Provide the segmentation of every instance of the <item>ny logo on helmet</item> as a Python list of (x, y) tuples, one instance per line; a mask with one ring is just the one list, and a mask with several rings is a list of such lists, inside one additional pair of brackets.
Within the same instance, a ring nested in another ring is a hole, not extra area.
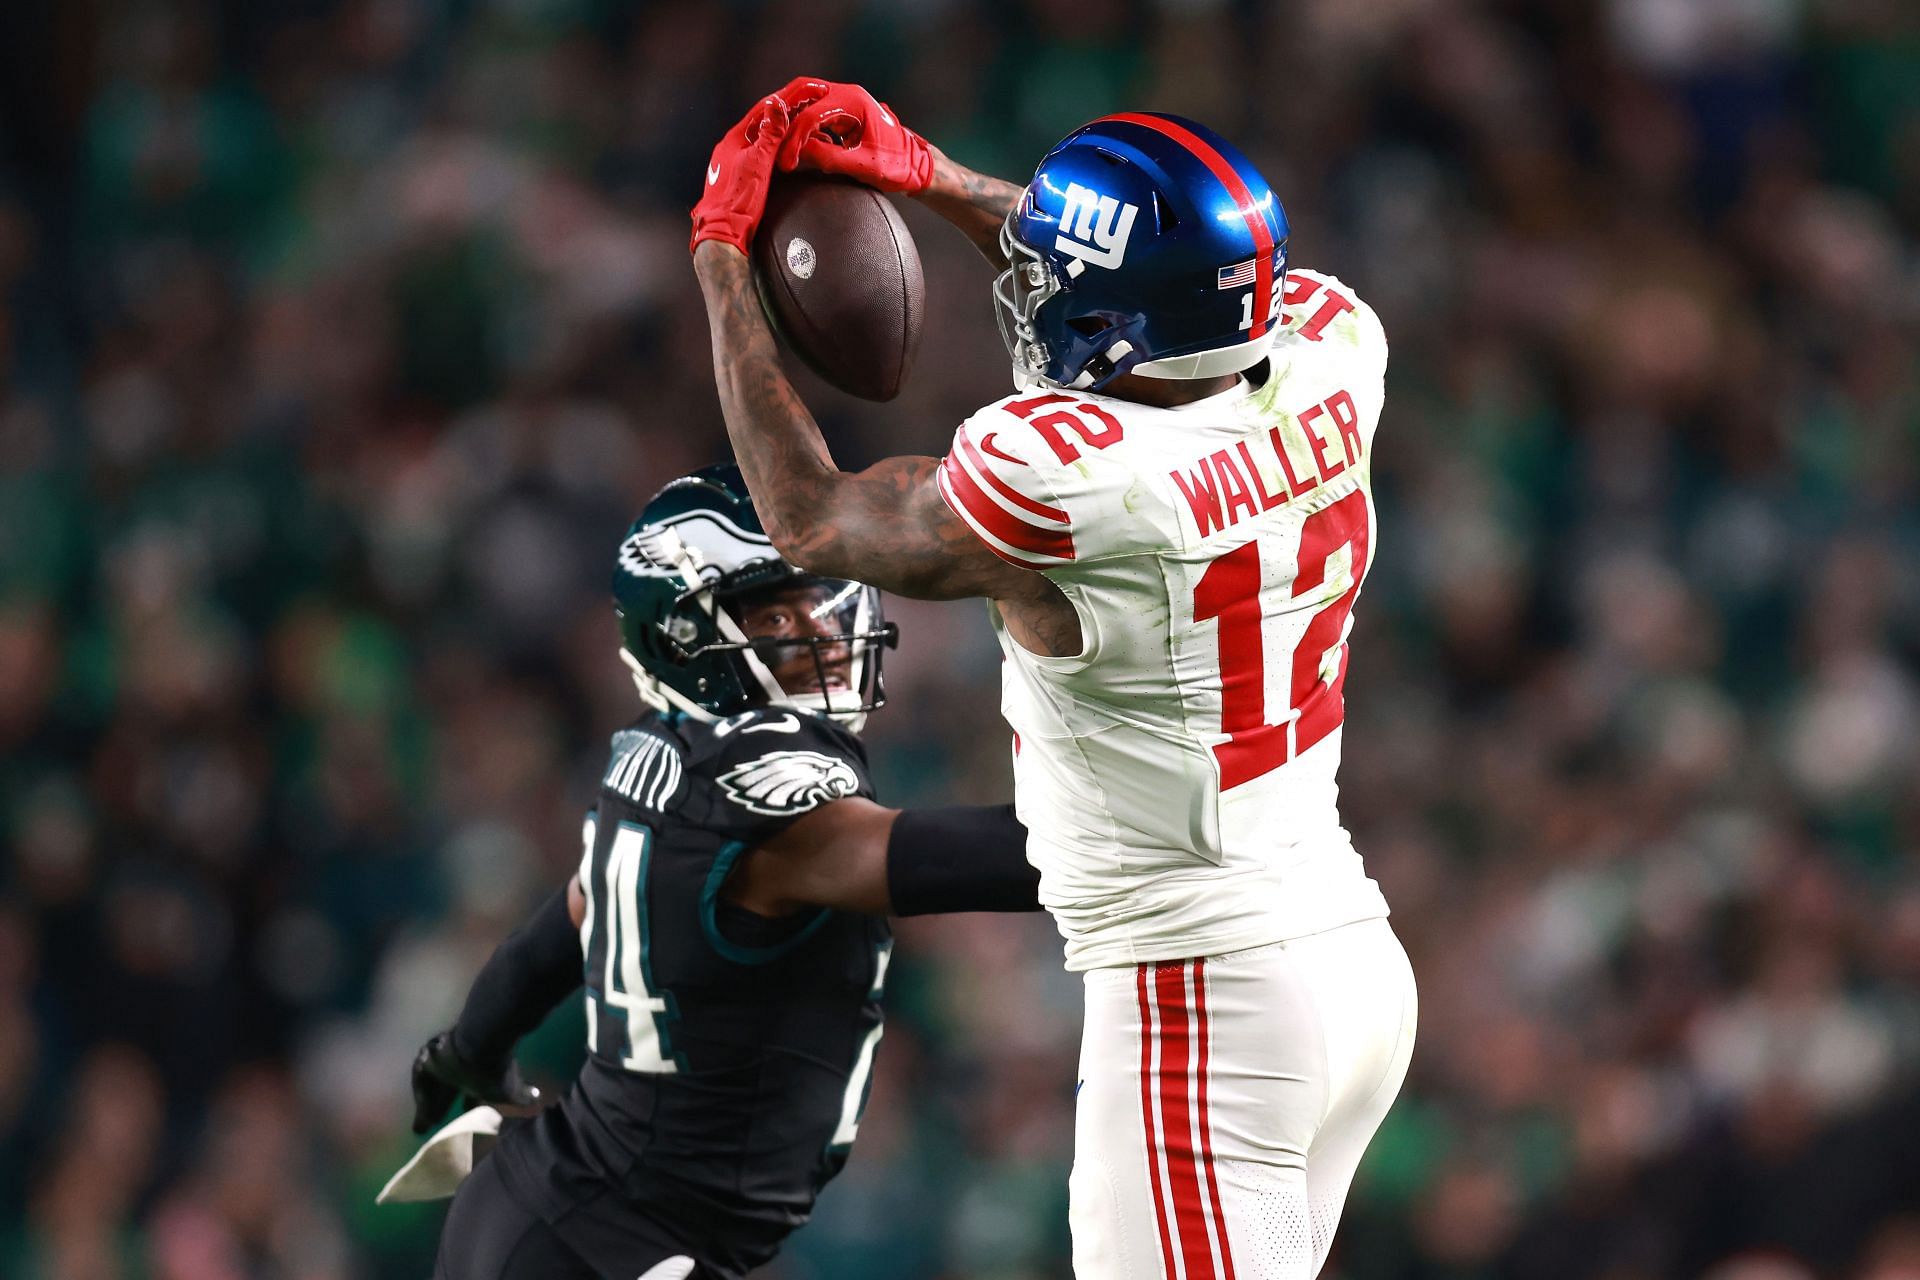
[(1132, 204), (1121, 204), (1115, 197), (1103, 195), (1074, 182), (1065, 190), (1066, 204), (1059, 223), (1060, 229), (1055, 248), (1077, 260), (1068, 269), (1076, 276), (1086, 263), (1110, 269), (1121, 265), (1138, 207)]

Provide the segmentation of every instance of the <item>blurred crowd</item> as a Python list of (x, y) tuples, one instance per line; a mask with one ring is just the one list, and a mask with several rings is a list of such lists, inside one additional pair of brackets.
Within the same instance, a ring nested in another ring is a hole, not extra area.
[[(1376, 467), (1381, 547), (1353, 636), (1343, 809), (1415, 960), (1424, 1008), (1412, 1078), (1363, 1168), (1331, 1272), (1343, 1280), (1915, 1280), (1920, 1249), (1920, 8), (1894, 0), (1082, 0), (294, 0), (11, 6), (0, 22), (0, 1087), (0, 1275), (28, 1280), (382, 1280), (428, 1273), (440, 1210), (374, 1208), (371, 1195), (405, 1156), (409, 1055), (452, 1015), (486, 952), (571, 866), (610, 730), (635, 713), (605, 592), (615, 540), (654, 486), (725, 451), (684, 221), (710, 143), (757, 96), (802, 71), (864, 81), (956, 158), (1018, 181), (1058, 134), (1108, 109), (1143, 106), (1199, 117), (1245, 146), (1289, 204), (1295, 263), (1340, 274), (1382, 313), (1394, 349)], [(969, 918), (904, 926), (874, 1096), (853, 1161), (771, 1276), (788, 1280), (1050, 1280), (1067, 1276), (1065, 1203), (1080, 999), (1045, 919)], [(1009, 790), (994, 650), (977, 606), (895, 603), (906, 636), (870, 734), (883, 800), (996, 800)], [(943, 448), (961, 417), (1009, 387), (979, 260), (913, 209), (932, 305), (922, 362), (898, 402), (865, 406), (804, 383), (843, 462)], [(532, 1073), (564, 1080), (578, 1056), (579, 1013), (567, 1009), (526, 1046)]]

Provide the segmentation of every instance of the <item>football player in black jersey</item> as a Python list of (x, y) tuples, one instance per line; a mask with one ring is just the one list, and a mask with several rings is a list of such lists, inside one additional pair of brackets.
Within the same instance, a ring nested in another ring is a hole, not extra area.
[(583, 981), (589, 1057), (566, 1099), (526, 1120), (505, 1120), (485, 1106), (447, 1125), (396, 1178), (382, 1198), (431, 1198), (462, 1180), (442, 1233), (436, 1277), (445, 1280), (571, 1279), (732, 1280), (771, 1258), (845, 1161), (857, 1129), (882, 1025), (880, 1003), (892, 942), (885, 915), (961, 910), (1036, 910), (1037, 877), (1024, 858), (1025, 832), (1007, 807), (897, 812), (874, 803), (858, 728), (882, 699), (881, 656), (897, 637), (870, 586), (806, 575), (777, 557), (731, 465), (673, 481), (651, 501), (622, 544), (613, 582), (623, 647), (648, 711), (614, 737), (578, 874), (492, 955), (454, 1027), (430, 1040), (415, 1060), (416, 1132), (433, 1127), (460, 1094), (494, 1105), (540, 1102), (513, 1066), (513, 1044)]

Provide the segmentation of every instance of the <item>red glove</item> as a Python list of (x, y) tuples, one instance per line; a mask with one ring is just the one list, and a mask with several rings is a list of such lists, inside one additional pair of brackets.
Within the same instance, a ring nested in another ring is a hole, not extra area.
[(689, 250), (708, 240), (721, 240), (747, 253), (764, 210), (777, 154), (790, 125), (788, 108), (778, 96), (761, 99), (723, 138), (715, 148), (705, 172), (705, 191), (692, 211), (693, 229)]
[(860, 86), (800, 77), (777, 94), (793, 115), (792, 127), (781, 150), (778, 164), (783, 172), (803, 168), (845, 176), (881, 191), (916, 194), (928, 187), (933, 175), (933, 153), (925, 140), (901, 123), (891, 110)]

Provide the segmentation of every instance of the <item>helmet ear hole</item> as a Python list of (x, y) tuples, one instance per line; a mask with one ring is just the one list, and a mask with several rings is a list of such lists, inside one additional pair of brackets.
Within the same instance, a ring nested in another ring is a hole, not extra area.
[(1097, 336), (1113, 326), (1111, 321), (1099, 315), (1084, 315), (1067, 318), (1067, 326), (1089, 338)]

